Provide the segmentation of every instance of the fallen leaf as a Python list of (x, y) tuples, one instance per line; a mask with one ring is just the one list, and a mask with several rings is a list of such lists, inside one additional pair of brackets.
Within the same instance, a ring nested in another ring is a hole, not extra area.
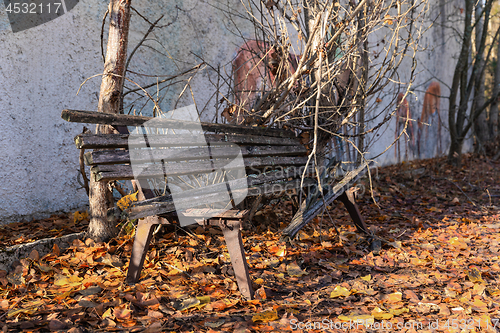
[(342, 315), (338, 316), (338, 319), (342, 321), (347, 321), (355, 323), (359, 323), (365, 325), (370, 325), (374, 323), (374, 317), (373, 315), (361, 314), (351, 314), (347, 315)]
[(475, 283), (477, 282), (481, 283), (485, 283), (481, 276), (481, 272), (476, 268), (474, 267), (470, 270), (469, 270), (466, 272), (468, 277), (470, 281)]
[(278, 320), (279, 318), (276, 312), (274, 311), (265, 311), (257, 314), (253, 315), (252, 320), (254, 322), (259, 322), (266, 323), (272, 321)]
[(394, 292), (396, 293), (387, 294), (382, 297), (383, 301), (390, 303), (394, 303), (399, 302), (402, 300), (402, 293), (400, 292)]
[(261, 278), (257, 278), (259, 279), (254, 280), (254, 283), (260, 285), (264, 284), (264, 280)]
[(351, 293), (347, 288), (337, 285), (331, 293), (330, 296), (330, 298), (336, 298), (342, 296), (348, 297)]
[(389, 313), (395, 315), (393, 316), (398, 316), (404, 313), (408, 313), (410, 309), (402, 307), (404, 308), (395, 309), (391, 309), (390, 308)]
[(394, 315), (391, 313), (385, 312), (381, 309), (379, 307), (375, 307), (372, 311), (371, 314), (374, 318), (376, 320), (388, 320), (392, 318), (393, 318)]
[(473, 311), (480, 312), (488, 312), (488, 305), (484, 302), (478, 297), (475, 297), (474, 300), (471, 305)]
[(368, 275), (361, 277), (360, 278), (360, 279), (368, 282), (371, 281), (371, 274), (368, 274)]
[(451, 245), (459, 249), (463, 250), (468, 248), (467, 242), (466, 244), (464, 240), (457, 238), (459, 237), (452, 237), (449, 241), (450, 245)]
[(49, 329), (52, 331), (56, 331), (65, 329), (67, 326), (67, 325), (59, 320), (55, 319), (49, 322)]
[(282, 247), (274, 245), (272, 245), (268, 247), (268, 251), (272, 254), (278, 257), (284, 257), (286, 254), (286, 247)]
[(218, 328), (224, 324), (225, 322), (224, 318), (216, 321), (206, 321), (203, 325), (211, 328)]
[(125, 196), (120, 199), (117, 203), (117, 207), (121, 210), (125, 210), (134, 202), (138, 200), (137, 195), (138, 197), (138, 190), (137, 192)]
[(123, 321), (130, 318), (132, 314), (132, 311), (126, 307), (122, 305), (123, 306), (116, 307), (113, 312), (116, 319), (119, 320)]
[(57, 274), (54, 279), (54, 285), (59, 286), (68, 286), (73, 287), (80, 286), (82, 282), (81, 282), (83, 279), (75, 275), (67, 276), (59, 274)]
[(296, 262), (294, 262), (288, 265), (287, 265), (286, 269), (289, 276), (294, 277), (300, 277), (304, 275), (307, 275), (308, 273), (302, 270), (301, 269)]
[(195, 297), (192, 297), (190, 298), (179, 300), (174, 301), (172, 305), (176, 310), (182, 311), (200, 304), (200, 300), (199, 299)]
[(73, 216), (73, 221), (75, 224), (84, 220), (88, 219), (89, 215), (87, 211), (84, 212), (76, 211)]

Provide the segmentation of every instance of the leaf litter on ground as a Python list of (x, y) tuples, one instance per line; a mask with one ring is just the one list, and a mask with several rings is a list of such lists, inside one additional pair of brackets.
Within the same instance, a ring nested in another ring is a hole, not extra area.
[[(250, 301), (240, 297), (221, 231), (214, 228), (196, 228), (187, 233), (175, 227), (165, 227), (157, 234), (147, 255), (140, 282), (135, 285), (126, 284), (125, 277), (132, 245), (132, 235), (123, 235), (107, 243), (96, 243), (91, 240), (75, 240), (70, 248), (63, 251), (56, 247), (44, 257), (35, 252), (7, 272), (0, 270), (0, 320), (2, 332), (32, 331), (37, 332), (57, 331), (66, 332), (220, 332), (311, 331), (315, 322), (345, 323), (359, 320), (368, 326), (357, 326), (359, 332), (370, 332), (379, 324), (418, 323), (421, 327), (403, 330), (429, 332), (432, 323), (449, 323), (449, 327), (440, 327), (441, 332), (494, 332), (500, 316), (500, 264), (498, 260), (500, 249), (500, 163), (466, 155), (462, 168), (448, 167), (442, 159), (423, 160), (381, 168), (372, 174), (376, 205), (368, 193), (359, 193), (358, 203), (373, 235), (383, 242), (374, 248), (369, 238), (356, 232), (345, 209), (335, 202), (329, 209), (330, 219), (326, 213), (301, 230), (297, 238), (287, 243), (281, 242), (279, 231), (290, 221), (292, 201), (285, 197), (264, 209), (244, 232), (244, 244), (257, 299)], [(33, 222), (31, 226), (12, 225), (3, 227), (2, 244), (13, 244), (37, 237), (31, 230), (37, 230), (37, 222), (43, 233), (52, 230), (75, 230), (75, 223), (85, 222), (85, 214), (80, 212)], [(468, 324), (463, 331), (452, 328), (454, 322)], [(369, 187), (367, 178), (358, 185)]]

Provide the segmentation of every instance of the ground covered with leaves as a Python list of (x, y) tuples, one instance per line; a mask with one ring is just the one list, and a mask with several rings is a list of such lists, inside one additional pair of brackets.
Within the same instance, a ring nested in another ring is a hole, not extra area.
[(369, 237), (356, 233), (345, 209), (339, 204), (332, 205), (329, 211), (299, 232), (298, 238), (284, 242), (278, 233), (291, 219), (291, 202), (283, 199), (260, 211), (244, 232), (244, 244), (256, 293), (256, 300), (243, 300), (239, 294), (221, 231), (214, 228), (185, 230), (173, 227), (164, 228), (157, 233), (151, 250), (148, 254), (140, 283), (130, 287), (124, 282), (132, 243), (132, 235), (124, 235), (105, 244), (97, 244), (90, 240), (76, 241), (66, 252), (56, 248), (43, 258), (35, 251), (10, 272), (0, 271), (0, 328), (5, 332), (35, 331), (88, 332), (285, 332), (289, 331), (374, 332), (500, 332), (500, 269), (498, 257), (500, 249), (500, 163), (467, 155), (461, 168), (448, 167), (442, 159), (411, 162), (372, 171), (373, 198), (367, 189), (370, 182), (367, 177), (360, 184), (359, 205), (373, 235)]

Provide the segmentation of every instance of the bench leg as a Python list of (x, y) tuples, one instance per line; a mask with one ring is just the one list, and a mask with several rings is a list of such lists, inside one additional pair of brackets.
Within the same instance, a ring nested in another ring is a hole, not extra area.
[(250, 278), (242, 240), (239, 221), (227, 221), (227, 223), (222, 222), (220, 226), (222, 230), (228, 250), (239, 289), (241, 294), (248, 299), (253, 299), (253, 290)]
[(136, 232), (134, 239), (132, 251), (127, 276), (127, 283), (131, 284), (135, 284), (139, 280), (141, 271), (144, 263), (145, 257), (148, 251), (150, 242), (153, 234), (154, 229), (153, 227), (157, 224), (155, 220), (157, 217), (149, 217), (138, 221)]
[(364, 233), (369, 234), (368, 228), (367, 227), (355, 201), (353, 188), (346, 191), (337, 198), (343, 203), (347, 210), (350, 216), (358, 230), (359, 231)]

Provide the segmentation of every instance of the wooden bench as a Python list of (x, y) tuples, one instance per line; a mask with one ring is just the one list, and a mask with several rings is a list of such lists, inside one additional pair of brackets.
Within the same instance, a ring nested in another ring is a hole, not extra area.
[[(199, 128), (200, 124), (183, 121), (140, 116), (118, 115), (86, 111), (64, 110), (61, 118), (71, 122), (105, 124), (116, 128), (116, 134), (82, 134), (75, 137), (75, 144), (80, 149), (95, 149), (84, 154), (85, 163), (91, 166), (91, 175), (96, 181), (133, 180), (138, 191), (138, 201), (123, 211), (116, 207), (108, 210), (108, 219), (114, 221), (127, 219), (138, 220), (127, 278), (128, 283), (135, 283), (139, 278), (155, 225), (171, 223), (175, 220), (192, 219), (192, 223), (218, 225), (222, 230), (241, 294), (247, 298), (254, 297), (240, 230), (245, 219), (250, 219), (256, 211), (260, 200), (255, 200), (249, 209), (234, 207), (235, 197), (258, 197), (303, 188), (315, 190), (317, 182), (309, 168), (305, 174), (309, 177), (302, 179), (307, 161), (307, 150), (290, 130), (220, 124), (201, 123), (204, 139), (200, 141), (195, 136), (181, 132)], [(362, 167), (345, 177), (343, 182), (325, 190), (322, 198), (310, 203), (307, 210), (296, 214), (287, 233), (292, 236), (304, 225), (335, 199), (340, 199), (345, 205), (359, 230), (369, 233), (356, 205), (350, 188), (352, 184), (362, 173)], [(212, 184), (175, 193), (171, 190), (162, 195), (155, 194), (148, 186), (148, 179), (168, 177), (168, 189), (177, 186), (173, 181), (177, 177), (183, 181), (196, 180), (205, 174), (226, 168), (234, 158), (234, 146), (228, 146), (228, 142), (236, 144), (243, 158), (245, 175), (229, 179), (224, 171), (224, 179)], [(155, 126), (179, 130), (179, 135), (150, 134), (145, 135), (129, 133), (126, 126), (146, 126), (154, 118), (156, 122)], [(229, 192), (231, 209), (192, 207), (194, 202), (198, 205), (220, 204), (221, 193)], [(134, 174), (134, 167), (142, 172)], [(161, 161), (161, 163), (147, 163), (152, 161)]]

